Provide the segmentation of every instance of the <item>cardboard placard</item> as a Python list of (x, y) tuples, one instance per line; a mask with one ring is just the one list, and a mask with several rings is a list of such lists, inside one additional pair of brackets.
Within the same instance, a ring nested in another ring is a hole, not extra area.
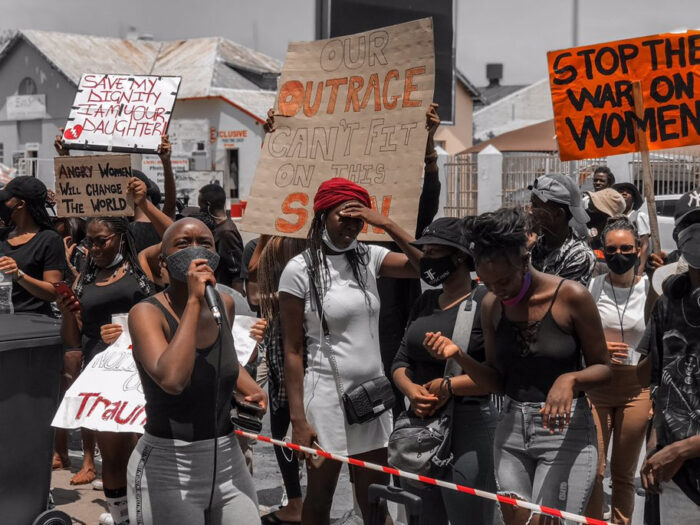
[(157, 152), (162, 136), (167, 133), (168, 125), (180, 84), (181, 77), (142, 76), (119, 74), (84, 74), (81, 79), (71, 111), (64, 131), (63, 140), (68, 148), (98, 150), (153, 153)]
[[(700, 143), (700, 31), (689, 31), (682, 34), (664, 34), (549, 52), (548, 57), (550, 83), (560, 155), (564, 161), (607, 156), (641, 150), (636, 134), (638, 124), (645, 133), (650, 150), (673, 148)], [(633, 97), (633, 84), (636, 80), (641, 82), (644, 112), (641, 118), (636, 115)]]
[(54, 165), (55, 173), (56, 210), (59, 217), (127, 216), (134, 216), (133, 198), (128, 192), (128, 181), (132, 177), (131, 158), (127, 153), (120, 155), (64, 156), (55, 157)]
[[(412, 233), (415, 228), (427, 134), (424, 115), (433, 99), (434, 79), (434, 48), (432, 19), (427, 18), (352, 35), (308, 43), (293, 43), (289, 45), (276, 102), (276, 131), (266, 135), (241, 230), (265, 234), (304, 237), (313, 217), (313, 199), (320, 182), (335, 177), (347, 178), (365, 187), (372, 197), (373, 206)], [(387, 235), (379, 229), (368, 228), (361, 238), (367, 240), (387, 240)]]

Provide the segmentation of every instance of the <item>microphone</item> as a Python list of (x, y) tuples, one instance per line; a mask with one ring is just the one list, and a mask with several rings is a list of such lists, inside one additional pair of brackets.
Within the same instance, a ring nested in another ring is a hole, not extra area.
[(216, 293), (214, 287), (210, 284), (206, 284), (205, 289), (205, 299), (208, 306), (216, 322), (219, 327), (222, 323), (222, 318), (221, 313), (218, 306)]

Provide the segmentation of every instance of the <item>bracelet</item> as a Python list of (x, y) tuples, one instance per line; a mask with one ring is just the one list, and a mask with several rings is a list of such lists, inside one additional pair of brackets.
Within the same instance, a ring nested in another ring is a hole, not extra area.
[(427, 155), (425, 155), (425, 163), (431, 163), (428, 161), (435, 162), (436, 162), (438, 158), (438, 155), (435, 151)]
[(454, 397), (453, 391), (451, 383), (451, 377), (444, 377), (443, 380), (443, 384), (447, 384), (447, 391), (450, 397)]
[(18, 268), (16, 275), (14, 279), (17, 283), (25, 277), (25, 272)]

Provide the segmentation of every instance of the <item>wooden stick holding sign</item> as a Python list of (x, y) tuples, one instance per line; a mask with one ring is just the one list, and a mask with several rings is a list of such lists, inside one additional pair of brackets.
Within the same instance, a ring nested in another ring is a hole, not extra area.
[[(644, 195), (647, 202), (650, 226), (652, 247), (653, 253), (661, 253), (661, 248), (658, 221), (655, 202), (654, 183), (653, 173), (651, 168), (649, 148), (646, 133), (638, 122), (636, 128), (636, 138), (639, 145), (639, 149), (642, 159), (642, 171)], [(634, 110), (640, 122), (643, 121), (644, 111), (644, 106), (641, 83), (640, 81), (634, 81), (632, 86), (634, 106)]]
[(133, 196), (128, 193), (128, 182), (132, 176), (131, 159), (129, 154), (124, 155), (70, 156), (55, 157), (55, 171), (57, 216), (62, 217), (127, 216), (134, 216)]

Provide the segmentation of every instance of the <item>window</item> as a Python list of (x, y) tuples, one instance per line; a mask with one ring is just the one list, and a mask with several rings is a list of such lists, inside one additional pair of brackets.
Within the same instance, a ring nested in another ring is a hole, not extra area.
[(33, 95), (37, 93), (37, 88), (36, 84), (33, 79), (29, 77), (24, 77), (21, 81), (18, 88), (18, 95)]
[(230, 198), (239, 198), (239, 166), (238, 149), (227, 149), (228, 157), (229, 179), (229, 188)]

